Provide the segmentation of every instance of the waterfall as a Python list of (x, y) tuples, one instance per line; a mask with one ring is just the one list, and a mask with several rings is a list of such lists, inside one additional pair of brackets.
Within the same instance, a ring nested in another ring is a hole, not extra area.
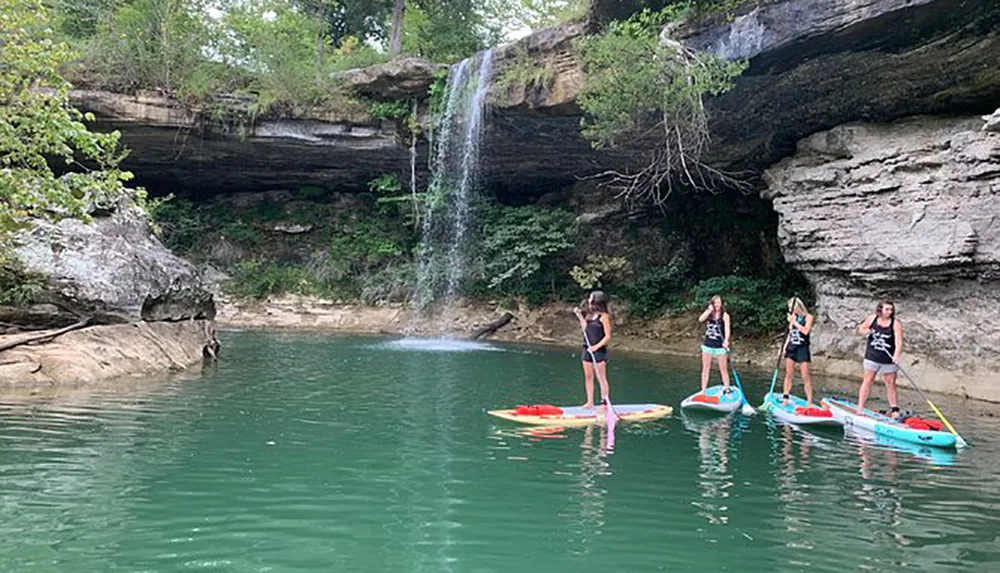
[(412, 300), (419, 310), (436, 301), (449, 305), (457, 301), (468, 273), (470, 233), (470, 208), (479, 184), (480, 146), (493, 59), (493, 50), (487, 50), (461, 62), (450, 71), (447, 84), (445, 106), (436, 128), (437, 137), (432, 156), (432, 177), (425, 199), (416, 290)]

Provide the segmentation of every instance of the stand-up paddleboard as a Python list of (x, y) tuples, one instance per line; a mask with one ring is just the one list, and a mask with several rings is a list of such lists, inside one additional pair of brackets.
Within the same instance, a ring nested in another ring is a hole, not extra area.
[(893, 452), (907, 454), (928, 462), (934, 465), (955, 465), (957, 458), (957, 450), (928, 446), (905, 441), (865, 431), (853, 430), (845, 428), (845, 437), (852, 437), (860, 443), (882, 450), (889, 450)]
[[(525, 424), (563, 426), (583, 426), (591, 424), (606, 422), (605, 406), (599, 405), (592, 408), (544, 406), (522, 406), (513, 409), (495, 410), (487, 411), (490, 415), (507, 420)], [(617, 422), (635, 422), (653, 420), (669, 416), (674, 410), (670, 406), (655, 404), (615, 404), (613, 407), (618, 416)]]
[(744, 401), (744, 397), (739, 388), (731, 384), (729, 393), (724, 393), (722, 385), (708, 387), (704, 393), (700, 392), (693, 394), (682, 401), (681, 407), (685, 409), (714, 411), (724, 413), (730, 413), (740, 409)]
[(776, 393), (768, 393), (763, 400), (768, 412), (777, 419), (789, 423), (800, 425), (825, 426), (842, 426), (842, 422), (835, 417), (830, 409), (826, 407), (819, 407), (807, 408), (807, 401), (791, 394), (786, 404), (782, 405), (783, 395)]
[(837, 398), (824, 398), (821, 403), (831, 409), (835, 418), (841, 421), (845, 427), (863, 430), (910, 443), (945, 448), (956, 448), (956, 436), (948, 432), (930, 429), (918, 429), (895, 420), (890, 417), (867, 409), (861, 414), (856, 413), (857, 405), (849, 400)]

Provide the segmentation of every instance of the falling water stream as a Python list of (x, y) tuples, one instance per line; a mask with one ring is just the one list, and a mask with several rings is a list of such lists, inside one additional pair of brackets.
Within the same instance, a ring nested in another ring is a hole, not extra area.
[(480, 151), (493, 59), (493, 50), (487, 50), (463, 61), (453, 68), (448, 79), (445, 108), (437, 127), (438, 138), (433, 152), (432, 175), (423, 222), (416, 293), (413, 298), (416, 308), (421, 309), (436, 301), (448, 306), (458, 301), (469, 267), (469, 246), (474, 229), (470, 225), (471, 205), (480, 184)]

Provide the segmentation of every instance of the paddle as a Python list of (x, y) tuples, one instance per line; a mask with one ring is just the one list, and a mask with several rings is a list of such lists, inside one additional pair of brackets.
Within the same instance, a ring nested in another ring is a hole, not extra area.
[[(893, 363), (897, 368), (908, 380), (948, 429), (956, 438), (956, 445), (961, 448), (969, 447), (968, 442), (963, 439), (943, 414), (929, 398), (927, 398), (913, 379), (897, 361), (893, 360)], [(883, 352), (893, 358), (891, 354), (887, 350), (883, 348)]]
[[(779, 351), (771, 383), (768, 394), (772, 394), (774, 389), (779, 372), (781, 361), (787, 347), (788, 342), (790, 338), (790, 332), (786, 335), (782, 346)], [(768, 410), (773, 404), (769, 401), (763, 403), (758, 409), (763, 412)]]
[(730, 357), (730, 366), (732, 370), (737, 388), (740, 390), (742, 397), (742, 402), (741, 411), (744, 416), (751, 417), (756, 414), (756, 410), (748, 403), (745, 392), (744, 392), (740, 382), (738, 374), (735, 368), (734, 359), (731, 351), (729, 351)]

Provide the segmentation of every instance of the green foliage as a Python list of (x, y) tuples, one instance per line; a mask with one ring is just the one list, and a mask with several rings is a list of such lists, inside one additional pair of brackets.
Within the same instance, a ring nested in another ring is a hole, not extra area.
[(650, 318), (660, 315), (667, 309), (682, 307), (683, 295), (691, 281), (691, 259), (683, 253), (673, 258), (667, 265), (643, 269), (622, 285), (619, 290), (623, 299), (627, 301), (629, 310), (640, 316)]
[[(56, 42), (45, 8), (38, 0), (0, 0), (0, 263), (6, 258), (12, 233), (23, 224), (27, 217), (85, 217), (89, 206), (113, 207), (126, 192), (124, 182), (131, 178), (131, 173), (116, 168), (124, 154), (118, 147), (119, 133), (99, 134), (89, 132), (83, 121), (93, 120), (70, 105), (68, 94), (70, 85), (56, 70), (74, 56), (65, 43)], [(61, 176), (56, 175), (50, 163), (55, 160), (62, 164), (58, 168), (74, 170)], [(145, 194), (141, 190), (135, 194), (141, 205)]]
[(477, 3), (472, 0), (424, 0), (420, 2), (408, 2), (403, 25), (403, 53), (422, 56), (433, 61), (452, 62), (463, 59), (484, 48), (498, 39), (493, 31), (489, 29), (483, 13), (477, 10)]
[(755, 278), (736, 276), (723, 276), (709, 278), (698, 283), (691, 291), (692, 301), (687, 307), (691, 310), (699, 310), (704, 308), (713, 295), (718, 295), (722, 297), (733, 324), (734, 331), (753, 333), (766, 333), (781, 330), (785, 325), (787, 293), (778, 281), (771, 279)]
[(20, 261), (8, 259), (0, 262), (0, 306), (26, 306), (36, 302), (46, 286), (46, 278), (40, 274), (28, 272)]
[(284, 265), (263, 259), (257, 258), (238, 262), (232, 272), (231, 278), (225, 286), (230, 293), (239, 297), (255, 299), (262, 299), (275, 294), (289, 293), (300, 294), (312, 294), (312, 286), (303, 267), (294, 265)]
[(447, 88), (448, 70), (440, 70), (435, 73), (433, 83), (428, 87), (429, 107), (430, 116), (434, 119), (438, 118), (444, 111), (447, 101)]
[(615, 257), (610, 257), (602, 255), (588, 255), (586, 262), (583, 266), (574, 266), (570, 271), (570, 275), (573, 279), (582, 289), (589, 290), (604, 286), (607, 281), (619, 280), (630, 272), (630, 264), (627, 258), (619, 256)]
[(406, 117), (410, 114), (410, 105), (404, 101), (390, 101), (388, 102), (375, 102), (371, 105), (370, 112), (373, 117), (383, 120), (394, 120)]
[(613, 22), (599, 35), (580, 38), (576, 44), (583, 60), (585, 75), (584, 87), (577, 100), (585, 114), (582, 134), (598, 148), (612, 147), (631, 140), (667, 115), (685, 110), (692, 100), (700, 100), (703, 95), (716, 95), (730, 89), (733, 79), (745, 70), (745, 63), (727, 61), (712, 53), (681, 54), (673, 44), (661, 42), (659, 35), (663, 25), (688, 15), (688, 4), (669, 6), (660, 12), (644, 11), (623, 22)]
[(551, 262), (553, 256), (567, 251), (573, 247), (573, 240), (576, 230), (572, 214), (558, 209), (548, 209), (530, 206), (516, 207), (493, 207), (493, 213), (483, 223), (482, 253), (485, 261), (488, 288), (499, 291), (530, 282), (547, 263)]
[(537, 89), (544, 89), (550, 87), (556, 76), (557, 72), (552, 65), (540, 65), (538, 60), (531, 57), (524, 48), (514, 48), (514, 53), (512, 57), (498, 74), (494, 82), (494, 89), (496, 94), (506, 94), (512, 89), (521, 87), (526, 90)]
[(150, 212), (153, 221), (159, 228), (165, 246), (177, 252), (185, 253), (197, 246), (209, 230), (201, 216), (195, 204), (191, 201), (179, 199), (169, 199), (171, 200), (157, 202)]

